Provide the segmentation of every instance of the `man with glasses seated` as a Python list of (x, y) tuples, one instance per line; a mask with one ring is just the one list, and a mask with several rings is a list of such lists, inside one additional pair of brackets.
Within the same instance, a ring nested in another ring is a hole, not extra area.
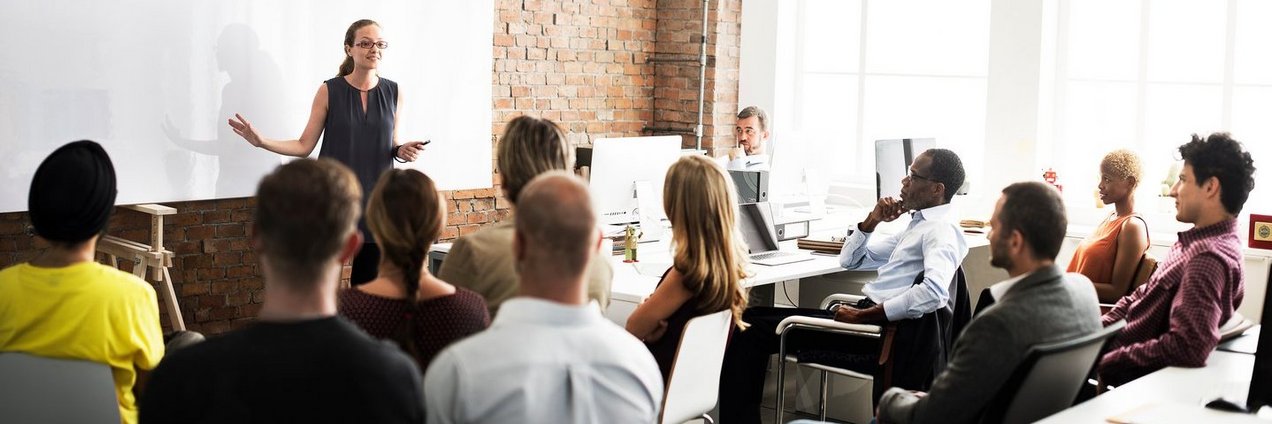
[[(742, 317), (751, 327), (735, 335), (726, 352), (720, 395), (722, 423), (758, 423), (768, 356), (779, 352), (780, 339), (774, 329), (784, 318), (795, 315), (829, 318), (848, 323), (881, 324), (919, 318), (943, 308), (950, 303), (951, 282), (969, 249), (950, 202), (966, 178), (962, 162), (954, 152), (944, 149), (930, 149), (916, 157), (902, 183), (900, 199), (882, 198), (862, 222), (850, 227), (839, 258), (842, 267), (851, 270), (878, 270), (878, 278), (863, 287), (866, 298), (854, 305), (836, 305), (832, 311), (802, 308), (750, 307)], [(853, 370), (869, 374), (876, 370), (880, 346), (877, 340), (834, 336), (800, 334), (788, 341), (803, 348), (839, 352)], [(895, 220), (909, 210), (912, 216), (907, 228), (899, 234), (873, 237), (877, 225)], [(940, 349), (932, 339), (909, 347)]]

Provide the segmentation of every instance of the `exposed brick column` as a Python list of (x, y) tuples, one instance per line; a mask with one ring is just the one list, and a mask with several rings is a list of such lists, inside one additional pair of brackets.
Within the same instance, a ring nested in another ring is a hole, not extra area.
[[(650, 126), (654, 133), (671, 133), (665, 130), (686, 130), (691, 132), (684, 135), (686, 148), (694, 145), (693, 129), (697, 122), (700, 70), (697, 64), (702, 36), (702, 20), (703, 2), (699, 0), (659, 0), (657, 11), (657, 39), (655, 61), (654, 119)], [(707, 60), (703, 118), (704, 127), (702, 145), (711, 155), (718, 155), (736, 144), (732, 132), (737, 106), (741, 4), (740, 0), (710, 0), (708, 4), (707, 27)]]

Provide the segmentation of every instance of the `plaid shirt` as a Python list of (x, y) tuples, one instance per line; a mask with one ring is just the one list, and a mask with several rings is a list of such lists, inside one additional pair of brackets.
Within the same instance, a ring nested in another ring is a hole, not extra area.
[(1234, 218), (1220, 223), (1179, 233), (1178, 240), (1148, 282), (1131, 294), (1120, 299), (1114, 308), (1102, 317), (1104, 326), (1124, 318), (1128, 324), (1110, 344), (1100, 363), (1099, 371), (1104, 383), (1120, 385), (1168, 366), (1201, 367), (1219, 341), (1219, 327), (1230, 318), (1244, 297), (1243, 257)]

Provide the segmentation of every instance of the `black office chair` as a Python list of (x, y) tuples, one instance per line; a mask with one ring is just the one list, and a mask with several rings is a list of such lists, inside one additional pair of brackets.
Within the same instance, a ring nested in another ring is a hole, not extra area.
[[(917, 390), (927, 390), (935, 378), (943, 370), (957, 338), (971, 317), (970, 303), (964, 271), (960, 267), (956, 270), (951, 286), (950, 305), (918, 318), (889, 323), (884, 326), (842, 323), (831, 319), (795, 316), (784, 319), (775, 329), (781, 337), (777, 383), (777, 402), (775, 414), (779, 423), (784, 412), (785, 366), (788, 362), (820, 371), (819, 419), (826, 420), (827, 372), (873, 382), (872, 401), (875, 405), (884, 391), (893, 386)], [(840, 353), (821, 350), (801, 350), (796, 346), (788, 346), (788, 336), (799, 331), (810, 331), (879, 340), (880, 348), (876, 369), (869, 373), (854, 371), (847, 363), (852, 362)], [(823, 309), (834, 302), (854, 303), (863, 297), (854, 295), (834, 294), (823, 300)], [(912, 284), (920, 284), (925, 277), (920, 273)]]
[(1118, 321), (1094, 333), (1073, 339), (1033, 346), (1007, 381), (982, 413), (979, 422), (986, 423), (1028, 423), (1037, 421), (1071, 406), (1078, 392), (1099, 360), (1109, 340), (1125, 327), (1125, 321)]

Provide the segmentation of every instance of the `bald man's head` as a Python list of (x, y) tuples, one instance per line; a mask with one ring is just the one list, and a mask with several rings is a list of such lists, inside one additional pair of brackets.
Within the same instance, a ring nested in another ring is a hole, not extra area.
[(588, 190), (579, 178), (563, 171), (552, 171), (539, 175), (520, 191), (515, 220), (516, 232), (523, 250), (518, 256), (523, 277), (526, 273), (542, 276), (548, 273), (564, 278), (580, 277), (584, 272), (597, 245), (599, 234), (596, 228), (596, 219)]

